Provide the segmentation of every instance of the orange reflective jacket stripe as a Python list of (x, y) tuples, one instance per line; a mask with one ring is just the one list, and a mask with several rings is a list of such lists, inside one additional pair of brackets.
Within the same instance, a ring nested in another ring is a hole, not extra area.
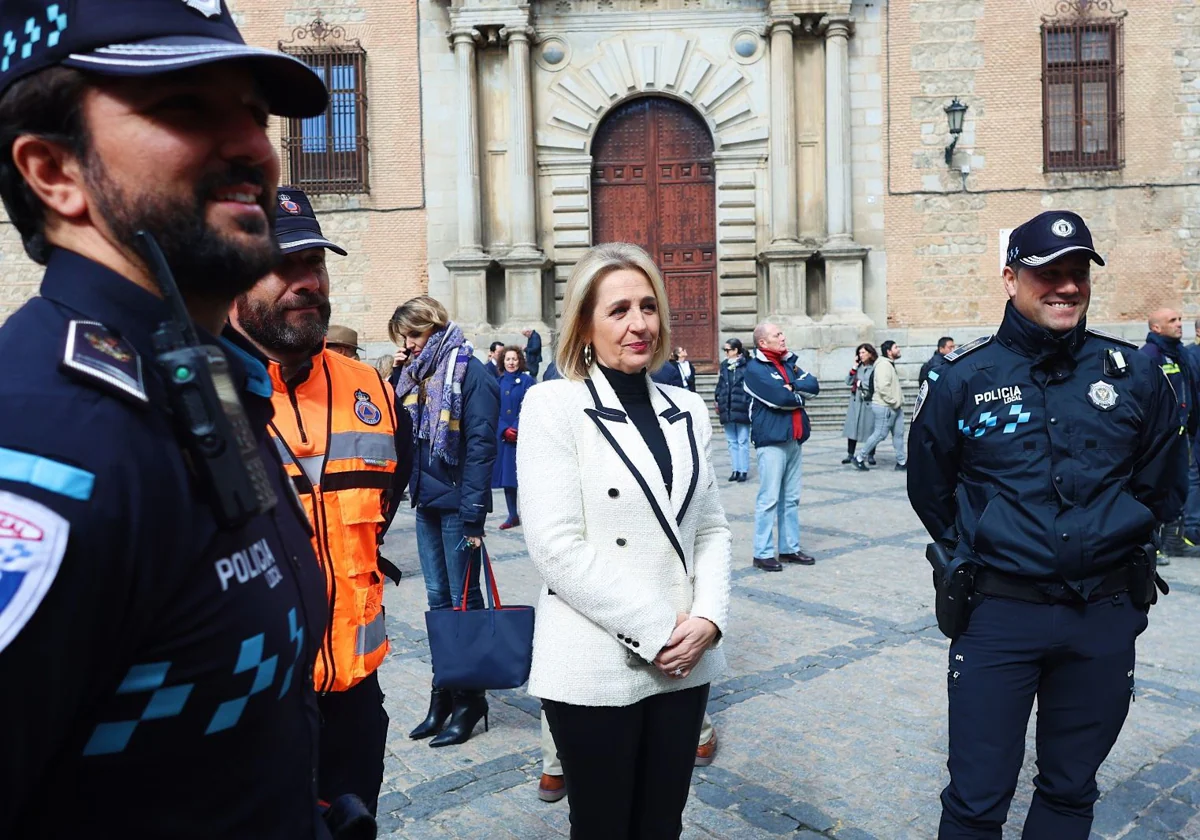
[(389, 649), (383, 607), (383, 580), (377, 565), (379, 530), (384, 520), (385, 495), (396, 469), (394, 393), (373, 368), (327, 350), (315, 357), (307, 377), (297, 376), (285, 384), (278, 364), (270, 363), (275, 414), (270, 429), (286, 470), (296, 486), (315, 532), (313, 544), (325, 574), (329, 607), (328, 627), (313, 671), (316, 691), (346, 691), (378, 668)]

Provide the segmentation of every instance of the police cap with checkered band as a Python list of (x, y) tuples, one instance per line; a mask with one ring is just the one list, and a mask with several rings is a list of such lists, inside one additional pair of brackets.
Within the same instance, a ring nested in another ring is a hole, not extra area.
[(224, 0), (0, 0), (0, 93), (25, 76), (57, 64), (99, 75), (125, 77), (151, 76), (233, 60), (245, 61), (253, 72), (272, 113), (288, 117), (312, 116), (324, 112), (329, 95), (319, 76), (299, 60), (276, 51), (246, 45)]
[(1006, 264), (1036, 267), (1048, 264), (1072, 252), (1083, 252), (1099, 265), (1105, 265), (1103, 258), (1095, 251), (1092, 236), (1084, 220), (1077, 214), (1067, 211), (1048, 211), (1040, 214), (1012, 230), (1009, 237)]

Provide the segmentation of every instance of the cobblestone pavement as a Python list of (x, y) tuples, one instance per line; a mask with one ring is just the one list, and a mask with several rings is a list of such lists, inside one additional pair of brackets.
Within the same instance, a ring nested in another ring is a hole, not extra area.
[[(805, 445), (801, 511), (802, 547), (818, 559), (816, 567), (789, 566), (780, 574), (751, 569), (755, 471), (745, 484), (725, 484), (730, 464), (718, 431), (713, 455), (734, 537), (733, 601), (725, 645), (732, 672), (713, 688), (709, 706), (721, 741), (715, 764), (695, 770), (683, 838), (931, 838), (936, 835), (940, 791), (946, 782), (945, 676), (947, 643), (934, 626), (930, 574), (923, 553), (926, 535), (908, 504), (902, 472), (895, 472), (890, 445), (880, 446), (879, 467), (864, 475), (842, 465), (844, 440), (821, 432)], [(386, 595), (393, 652), (380, 671), (391, 725), (381, 810), (381, 836), (409, 838), (555, 838), (569, 835), (568, 803), (544, 804), (535, 797), (540, 770), (538, 702), (521, 690), (489, 693), (491, 729), (462, 746), (434, 749), (406, 737), (427, 708), (430, 671), (424, 625), (425, 602), (410, 511), (398, 515), (384, 552), (405, 571), (405, 580)], [(1136, 698), (1118, 744), (1100, 772), (1094, 838), (1200, 838), (1200, 559), (1177, 559), (1164, 572), (1174, 591), (1153, 609), (1149, 628), (1139, 641)], [(495, 532), (503, 514), (492, 516), (488, 538), (504, 598), (511, 603), (536, 603), (540, 580), (525, 552), (521, 531)], [(1027, 735), (1027, 757), (1005, 837), (1019, 837), (1035, 771), (1032, 727)]]

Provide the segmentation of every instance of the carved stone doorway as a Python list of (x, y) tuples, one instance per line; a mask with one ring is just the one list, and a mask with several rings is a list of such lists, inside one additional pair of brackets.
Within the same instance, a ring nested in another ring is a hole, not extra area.
[(672, 344), (686, 348), (692, 363), (700, 371), (714, 371), (719, 361), (717, 353), (716, 215), (713, 140), (703, 119), (687, 105), (662, 96), (634, 99), (614, 109), (599, 126), (593, 145), (592, 199), (593, 243), (623, 241), (641, 245), (655, 260), (664, 275), (671, 315)]

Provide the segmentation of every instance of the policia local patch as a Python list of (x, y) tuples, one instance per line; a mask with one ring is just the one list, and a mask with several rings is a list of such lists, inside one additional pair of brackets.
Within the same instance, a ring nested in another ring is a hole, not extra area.
[(0, 653), (18, 635), (35, 612), (54, 581), (66, 550), (69, 524), (63, 517), (41, 504), (5, 491), (0, 491)]

